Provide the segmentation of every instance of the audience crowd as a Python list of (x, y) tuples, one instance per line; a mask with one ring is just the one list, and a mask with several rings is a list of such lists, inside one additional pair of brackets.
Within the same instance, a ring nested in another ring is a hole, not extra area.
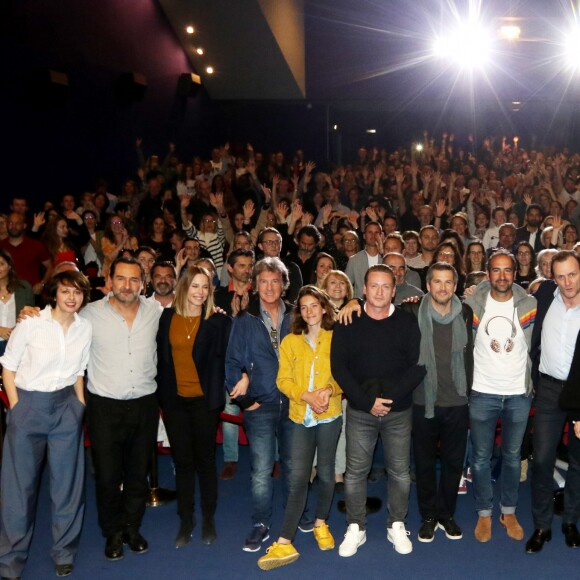
[[(431, 543), (438, 528), (454, 541), (464, 534), (454, 518), (456, 496), (472, 478), (478, 519), (473, 532), (479, 542), (491, 541), (493, 501), (490, 468), (498, 419), (501, 423), (500, 523), (514, 541), (525, 537), (516, 515), (519, 481), (526, 477), (531, 432), (544, 434), (532, 468), (535, 530), (526, 544), (527, 553), (539, 552), (551, 538), (553, 471), (559, 441), (566, 437), (569, 459), (563, 532), (568, 547), (580, 547), (576, 520), (580, 511), (580, 153), (524, 149), (517, 138), (461, 139), (445, 132), (438, 140), (425, 133), (421, 148), (390, 150), (360, 147), (353, 162), (321, 170), (298, 149), (291, 157), (223, 144), (204, 158), (182, 159), (173, 143), (164, 158), (144, 154), (142, 140), (136, 139), (137, 167), (115, 193), (103, 179), (89, 193), (64, 192), (59, 200), (33, 200), (27, 191), (12, 192), (0, 222), (0, 358), (9, 403), (0, 507), (0, 576), (20, 578), (31, 542), (35, 503), (28, 481), (38, 477), (33, 467), (19, 465), (32, 429), (21, 406), (42, 408), (47, 426), (34, 451), (40, 458), (62, 436), (70, 440), (62, 461), (74, 456), (75, 464), (54, 477), (76, 481), (74, 497), (54, 496), (75, 526), (55, 533), (52, 554), (58, 577), (72, 573), (81, 525), (79, 427), (85, 409), (94, 460), (99, 518), (108, 560), (122, 559), (125, 544), (138, 554), (149, 548), (139, 530), (144, 513), (150, 452), (162, 407), (175, 464), (179, 523), (176, 548), (189, 544), (195, 525), (195, 478), (201, 490), (202, 542), (216, 542), (217, 479), (215, 442), (220, 409), (229, 421), (241, 413), (250, 448), (252, 524), (242, 549), (257, 553), (270, 536), (273, 476), (281, 471), (286, 513), (279, 537), (257, 563), (266, 570), (294, 562), (299, 556), (292, 543), (296, 531), (312, 532), (322, 551), (336, 546), (326, 521), (335, 490), (345, 493), (347, 529), (338, 554), (350, 558), (366, 540), (366, 487), (377, 439), (382, 438), (388, 482), (388, 539), (400, 555), (413, 551), (406, 523), (411, 467), (416, 475), (421, 519), (417, 540)], [(224, 421), (222, 480), (237, 476), (238, 427)], [(70, 433), (52, 432), (51, 416), (72, 401)], [(309, 481), (317, 486), (316, 514), (305, 512)], [(41, 307), (41, 323), (16, 323), (19, 316), (35, 319)], [(26, 512), (26, 521), (15, 521), (13, 504)], [(83, 332), (83, 349), (69, 338)], [(535, 428), (529, 418), (535, 400)]]

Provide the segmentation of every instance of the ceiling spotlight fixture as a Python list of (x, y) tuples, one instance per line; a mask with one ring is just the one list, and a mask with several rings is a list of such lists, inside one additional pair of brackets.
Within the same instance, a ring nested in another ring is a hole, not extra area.
[(476, 20), (470, 19), (470, 20), (459, 22), (457, 28), (453, 31), (449, 31), (436, 38), (432, 48), (434, 56), (446, 60), (452, 60), (462, 68), (471, 69), (484, 66), (490, 57), (491, 49), (491, 36), (484, 26)]
[(334, 131), (338, 130), (338, 125), (336, 124), (333, 125), (333, 130), (336, 130)]
[(415, 146), (415, 150), (418, 152), (424, 151), (423, 150), (423, 145), (421, 143), (417, 143)]
[(194, 27), (190, 25), (191, 26), (187, 26), (186, 29), (187, 34), (193, 34), (195, 31)]
[(214, 68), (212, 66), (208, 66), (207, 68), (206, 66), (206, 72), (209, 74), (213, 74), (214, 72)]
[(377, 130), (375, 129), (368, 129), (367, 128), (366, 133), (371, 134), (376, 134), (377, 132)]
[(580, 28), (573, 31), (573, 32), (566, 36), (565, 41), (565, 55), (567, 63), (570, 68), (576, 69), (580, 67)]
[(194, 51), (199, 55), (203, 55), (204, 53), (204, 49), (200, 47), (199, 47)]
[(501, 27), (499, 33), (501, 38), (512, 41), (519, 40), (521, 32), (520, 26), (510, 25), (506, 25)]
[(517, 106), (521, 105), (521, 101), (517, 100), (513, 100), (515, 101), (512, 101), (512, 105)]

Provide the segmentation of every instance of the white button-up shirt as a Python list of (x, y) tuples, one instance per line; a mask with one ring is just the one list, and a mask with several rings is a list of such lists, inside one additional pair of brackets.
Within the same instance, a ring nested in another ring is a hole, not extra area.
[(75, 314), (74, 320), (65, 334), (62, 325), (53, 319), (51, 306), (47, 306), (38, 317), (27, 318), (17, 325), (12, 332), (6, 351), (0, 362), (4, 368), (16, 373), (15, 383), (18, 388), (30, 391), (54, 392), (74, 384), (79, 376), (83, 376), (88, 363), (92, 332), (91, 323)]
[(566, 380), (569, 374), (577, 338), (580, 328), (580, 306), (573, 308), (567, 308), (562, 299), (559, 288), (554, 291), (554, 298), (547, 312), (542, 326), (541, 341), (541, 352), (539, 370), (543, 373), (549, 375), (558, 380)]

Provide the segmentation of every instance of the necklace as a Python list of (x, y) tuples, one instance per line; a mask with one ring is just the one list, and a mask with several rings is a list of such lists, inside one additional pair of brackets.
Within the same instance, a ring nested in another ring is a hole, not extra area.
[[(201, 319), (201, 316), (197, 317), (189, 317), (184, 316), (184, 322), (186, 330), (187, 338), (189, 340), (191, 339), (191, 335), (195, 332), (200, 323)], [(193, 324), (191, 330), (188, 327), (188, 326), (187, 322), (192, 319), (193, 318)]]

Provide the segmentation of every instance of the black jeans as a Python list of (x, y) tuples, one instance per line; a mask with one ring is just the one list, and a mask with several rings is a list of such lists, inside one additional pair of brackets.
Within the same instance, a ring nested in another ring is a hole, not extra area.
[(145, 510), (148, 488), (147, 478), (151, 455), (156, 439), (159, 417), (159, 408), (154, 394), (130, 400), (121, 400), (101, 397), (88, 392), (87, 409), (88, 432), (91, 442), (96, 482), (96, 494), (99, 524), (105, 537), (128, 528), (139, 530)]
[[(553, 517), (553, 498), (554, 484), (553, 473), (556, 460), (557, 447), (562, 438), (563, 430), (567, 415), (559, 407), (559, 398), (563, 384), (540, 376), (537, 397), (535, 403), (534, 426), (534, 456), (532, 466), (532, 510), (535, 528), (550, 529)], [(574, 434), (573, 426), (570, 422), (568, 437), (569, 464), (566, 479), (564, 504), (565, 510), (562, 523), (575, 523), (580, 515), (580, 441)]]
[(214, 516), (217, 504), (216, 447), (216, 435), (219, 417), (219, 410), (209, 410), (204, 397), (178, 397), (179, 404), (172, 408), (164, 410), (164, 419), (174, 459), (177, 497), (177, 508), (179, 516), (183, 519), (191, 518), (194, 511), (195, 480), (196, 474), (199, 480), (202, 513), (204, 517)]
[(306, 505), (309, 482), (312, 470), (315, 452), (317, 452), (317, 501), (315, 518), (326, 520), (330, 510), (334, 493), (335, 481), (334, 467), (337, 443), (342, 427), (342, 416), (328, 423), (324, 423), (311, 427), (306, 427), (300, 424), (292, 423), (291, 453), (291, 465), (288, 477), (288, 497), (282, 529), (280, 536), (293, 541), (298, 526)]
[[(416, 466), (416, 479), (419, 510), (423, 519), (446, 519), (454, 516), (456, 504), (458, 488), (462, 472), (468, 433), (468, 405), (450, 407), (435, 407), (435, 416), (430, 419), (425, 419), (425, 406), (413, 405), (413, 444)], [(438, 452), (441, 468), (439, 483), (437, 482), (436, 467)]]

